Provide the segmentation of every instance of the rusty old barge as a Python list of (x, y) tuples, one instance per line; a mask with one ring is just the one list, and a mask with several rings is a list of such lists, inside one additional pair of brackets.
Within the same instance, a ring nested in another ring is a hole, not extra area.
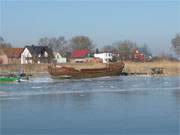
[(84, 78), (91, 78), (107, 76), (117, 76), (121, 74), (124, 67), (124, 63), (122, 62), (116, 62), (114, 63), (104, 64), (104, 67), (98, 68), (84, 67), (80, 69), (76, 69), (76, 68), (72, 66), (73, 67), (69, 67), (62, 65), (64, 66), (59, 65), (49, 66), (48, 69), (49, 74), (53, 77), (51, 78), (62, 78), (60, 79), (71, 78), (77, 79)]

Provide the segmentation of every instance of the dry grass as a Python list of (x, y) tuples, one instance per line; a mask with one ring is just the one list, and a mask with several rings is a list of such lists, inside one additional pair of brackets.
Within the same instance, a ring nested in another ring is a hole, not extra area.
[(172, 76), (177, 75), (175, 76), (180, 76), (180, 62), (164, 61), (159, 62), (159, 61), (157, 62), (147, 62), (143, 63), (135, 62), (125, 62), (125, 65), (124, 72), (131, 73), (138, 73), (151, 74), (151, 68), (159, 67), (160, 68), (164, 68), (163, 71), (164, 71), (164, 75)]
[(48, 66), (48, 64), (26, 64), (22, 65), (18, 64), (1, 64), (0, 67), (0, 72), (5, 72), (9, 73), (10, 72), (20, 72), (18, 71), (22, 70), (26, 73), (33, 73), (37, 74), (35, 73), (47, 72)]
[[(171, 76), (180, 76), (180, 62), (164, 61), (159, 62), (159, 61), (157, 62), (147, 62), (143, 63), (139, 62), (123, 62), (125, 63), (125, 67), (123, 71), (128, 73), (141, 74), (151, 74), (151, 68), (160, 67), (160, 68), (164, 68), (164, 75)], [(36, 73), (34, 74), (41, 73), (47, 73), (47, 68), (49, 64), (34, 64), (30, 65), (31, 64), (27, 65), (0, 65), (0, 71), (3, 72), (12, 72), (10, 71), (18, 72), (21, 66), (23, 68), (26, 73)], [(61, 64), (61, 66), (66, 66), (73, 67), (79, 70), (79, 69), (84, 68), (102, 68), (106, 66), (105, 64), (98, 63), (68, 63), (64, 64)]]

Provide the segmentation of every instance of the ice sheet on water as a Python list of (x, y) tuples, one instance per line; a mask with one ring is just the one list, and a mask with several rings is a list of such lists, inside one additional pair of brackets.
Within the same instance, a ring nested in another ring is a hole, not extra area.
[(48, 76), (43, 76), (41, 77), (34, 77), (30, 79), (30, 82), (37, 83), (41, 83), (42, 82), (43, 83), (50, 82), (54, 81)]
[[(80, 96), (82, 96), (87, 93), (112, 93), (129, 92), (127, 93), (132, 92), (138, 92), (142, 91), (146, 92), (150, 91), (167, 90), (177, 90), (179, 89), (180, 91), (180, 87), (172, 87), (171, 89), (167, 88), (163, 88), (159, 87), (160, 88), (151, 89), (153, 88), (136, 88), (120, 89), (112, 89), (114, 88), (110, 89), (99, 88), (95, 89), (81, 90), (51, 90), (46, 91), (42, 90), (36, 91), (25, 91), (17, 92), (19, 91), (11, 92), (3, 92), (5, 93), (0, 92), (1, 93), (0, 95), (0, 99), (2, 100), (7, 99), (5, 100), (9, 99), (13, 99), (22, 98), (27, 96), (31, 96), (46, 95), (54, 95), (71, 94), (80, 94)], [(3, 97), (5, 98), (2, 98)]]
[(43, 87), (37, 86), (35, 86), (30, 88), (34, 89), (41, 89)]
[(178, 80), (179, 79), (173, 78), (171, 79), (167, 78), (147, 77), (149, 78), (143, 77), (133, 77), (135, 76), (129, 77), (130, 76), (126, 77), (121, 76), (117, 77), (105, 77), (89, 79), (82, 79), (78, 80), (74, 79), (66, 80), (56, 80), (52, 79), (48, 76), (44, 76), (42, 77), (37, 77), (32, 79), (27, 82), (24, 82), (11, 85), (10, 84), (6, 85), (3, 85), (0, 90), (0, 98), (3, 97), (20, 97), (37, 95), (66, 94), (74, 94), (78, 93), (82, 95), (85, 93), (110, 93), (127, 91), (128, 92), (148, 91), (157, 90), (155, 91), (162, 90), (180, 90), (180, 86)]

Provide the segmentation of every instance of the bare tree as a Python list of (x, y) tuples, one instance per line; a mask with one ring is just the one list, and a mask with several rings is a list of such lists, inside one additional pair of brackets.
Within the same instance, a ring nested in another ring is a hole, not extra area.
[(3, 43), (4, 41), (3, 37), (0, 37), (0, 43)]
[(13, 46), (9, 43), (4, 41), (3, 37), (0, 37), (0, 48), (11, 48)]
[(65, 54), (68, 49), (67, 50), (68, 47), (67, 42), (64, 37), (61, 36), (57, 38), (56, 37), (48, 38), (49, 37), (44, 37), (39, 39), (39, 45), (51, 47), (50, 48), (54, 51), (60, 52), (63, 56), (63, 53), (65, 56)]
[(146, 56), (152, 56), (152, 54), (149, 48), (145, 43), (142, 47), (138, 47), (139, 50)]
[(115, 43), (115, 47), (116, 46), (118, 52), (123, 53), (121, 54), (125, 56), (122, 56), (125, 58), (122, 58), (126, 60), (127, 59), (131, 59), (133, 51), (134, 50), (137, 48), (136, 42), (135, 44), (134, 42), (127, 40), (124, 41), (122, 41)]
[(102, 47), (101, 50), (101, 51), (106, 52), (116, 52), (117, 50), (117, 48), (115, 46), (111, 45), (106, 45)]
[(93, 43), (90, 39), (89, 37), (83, 36), (77, 36), (73, 37), (70, 41), (70, 45), (72, 49), (72, 50), (87, 49), (91, 50), (94, 49), (95, 45)]
[(176, 54), (179, 55), (180, 55), (180, 34), (178, 34), (172, 39), (171, 44), (172, 42), (172, 47)]

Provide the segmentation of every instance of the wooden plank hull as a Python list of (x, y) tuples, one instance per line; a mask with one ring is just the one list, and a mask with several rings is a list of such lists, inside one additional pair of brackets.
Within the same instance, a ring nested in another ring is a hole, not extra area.
[(120, 75), (124, 67), (124, 63), (120, 62), (116, 62), (118, 63), (114, 63), (106, 64), (104, 68), (83, 68), (79, 70), (78, 70), (72, 67), (67, 67), (63, 66), (61, 67), (49, 66), (48, 69), (49, 74), (54, 78), (73, 78), (77, 79), (84, 78), (91, 78), (107, 76), (116, 76)]

